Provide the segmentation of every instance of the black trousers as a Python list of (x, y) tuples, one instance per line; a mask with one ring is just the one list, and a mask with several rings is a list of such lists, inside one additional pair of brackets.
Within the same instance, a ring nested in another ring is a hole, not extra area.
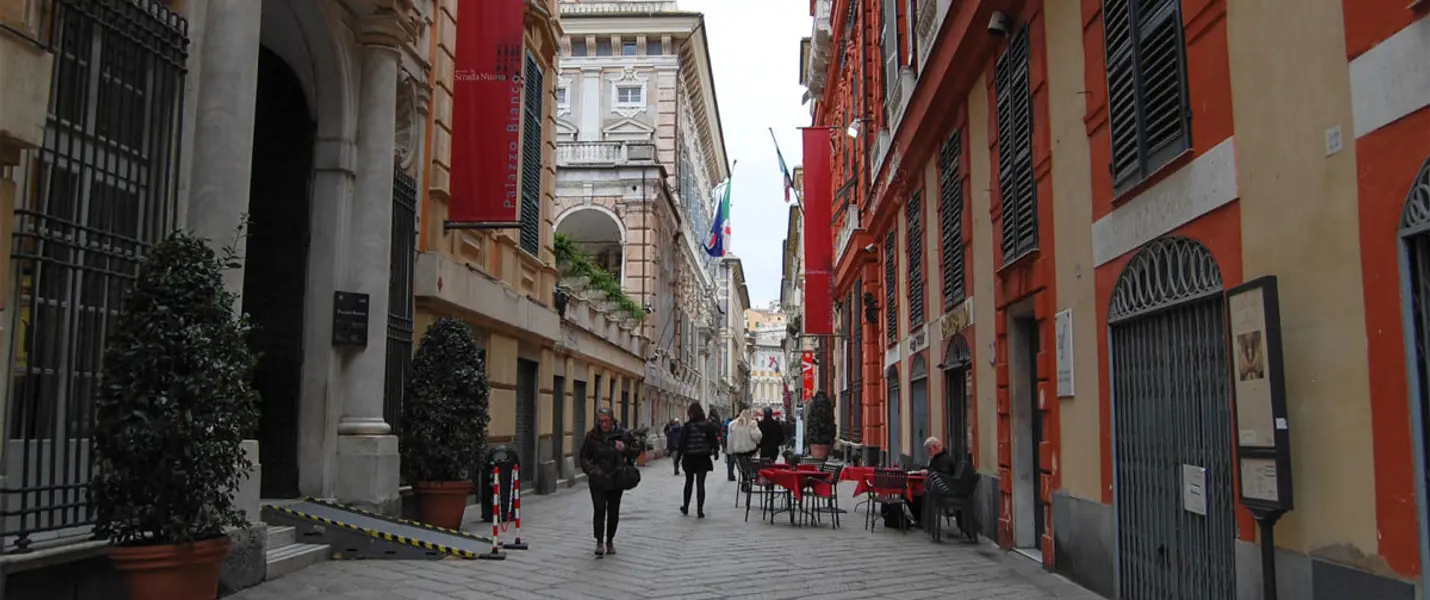
[(671, 450), (671, 454), (672, 460), (674, 467), (674, 473), (678, 475), (680, 471), (681, 459), (681, 453), (677, 450)]
[(684, 494), (683, 495), (684, 501), (683, 506), (689, 508), (692, 492), (693, 485), (697, 492), (697, 510), (703, 513), (703, 507), (705, 503), (706, 493), (705, 483), (708, 472), (693, 472), (687, 468), (685, 476)]
[(593, 506), (593, 529), (594, 537), (597, 542), (612, 542), (616, 533), (619, 521), (620, 506), (624, 490), (602, 490), (594, 488), (590, 488)]

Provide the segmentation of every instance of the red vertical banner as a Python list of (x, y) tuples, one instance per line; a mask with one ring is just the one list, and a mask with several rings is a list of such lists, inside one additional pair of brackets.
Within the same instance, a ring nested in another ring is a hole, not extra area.
[(815, 392), (815, 363), (814, 358), (816, 354), (812, 351), (804, 351), (801, 358), (802, 368), (803, 400), (807, 403), (812, 399)]
[(449, 214), (446, 225), (450, 228), (484, 228), (513, 227), (519, 225), (519, 187), (521, 160), (520, 144), (525, 0), (459, 0), (454, 66)]
[(806, 335), (829, 335), (833, 334), (831, 277), (832, 265), (832, 248), (831, 221), (832, 201), (831, 128), (824, 127), (803, 128), (803, 166), (804, 170), (803, 211), (804, 268), (805, 272), (803, 329)]

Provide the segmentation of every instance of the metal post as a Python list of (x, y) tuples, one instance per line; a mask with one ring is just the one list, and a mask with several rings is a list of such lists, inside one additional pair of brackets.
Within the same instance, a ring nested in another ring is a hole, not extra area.
[(511, 485), (512, 505), (512, 514), (515, 531), (514, 538), (514, 542), (502, 545), (505, 549), (524, 550), (528, 549), (528, 545), (523, 542), (521, 535), (520, 500), (520, 482), (519, 477), (520, 467), (519, 463), (513, 466), (513, 480)]
[(479, 558), (501, 560), (506, 558), (505, 554), (501, 552), (500, 534), (501, 516), (501, 505), (499, 492), (500, 486), (500, 466), (492, 466), (492, 496), (493, 500), (492, 519), (492, 547), (489, 553), (482, 554)]
[(1263, 587), (1263, 600), (1278, 600), (1276, 576), (1274, 526), (1284, 512), (1276, 510), (1252, 510), (1253, 516), (1259, 527), (1259, 537), (1261, 560), (1261, 571)]

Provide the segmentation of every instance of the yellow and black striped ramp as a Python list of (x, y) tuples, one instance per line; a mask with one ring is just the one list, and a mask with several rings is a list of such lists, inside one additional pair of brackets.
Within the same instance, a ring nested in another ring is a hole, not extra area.
[(385, 516), (325, 501), (309, 498), (302, 501), (284, 505), (269, 505), (264, 507), (264, 521), (274, 525), (293, 526), (300, 542), (330, 545), (335, 559), (439, 559), (450, 557), (469, 559), (505, 557), (503, 553), (493, 554), (491, 538)]

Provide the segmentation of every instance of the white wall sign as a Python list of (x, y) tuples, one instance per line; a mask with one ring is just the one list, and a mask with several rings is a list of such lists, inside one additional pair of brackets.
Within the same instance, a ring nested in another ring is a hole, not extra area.
[(1198, 466), (1182, 464), (1183, 505), (1184, 510), (1203, 516), (1207, 515), (1206, 480), (1206, 469)]
[(1056, 353), (1057, 375), (1057, 393), (1059, 397), (1074, 396), (1074, 389), (1073, 322), (1071, 309), (1066, 309), (1056, 314)]

